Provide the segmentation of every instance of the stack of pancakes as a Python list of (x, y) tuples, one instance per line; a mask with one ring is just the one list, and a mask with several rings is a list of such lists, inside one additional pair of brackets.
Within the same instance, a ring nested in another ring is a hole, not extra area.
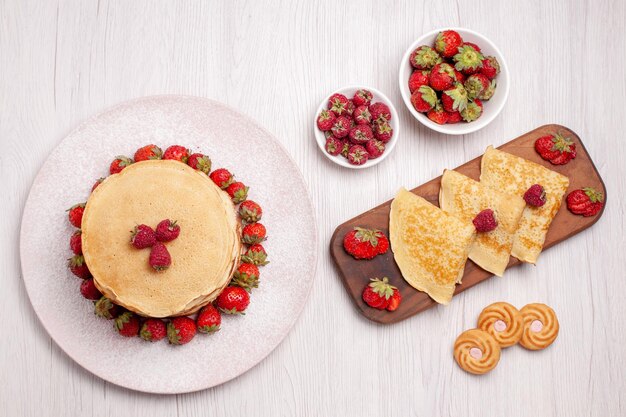
[[(144, 316), (161, 318), (191, 314), (215, 299), (227, 285), (239, 262), (241, 252), (240, 223), (233, 204), (227, 194), (218, 187), (205, 174), (176, 161), (155, 160), (134, 163), (118, 174), (110, 176), (95, 189), (88, 200), (82, 220), (82, 243), (85, 260), (94, 278), (94, 283), (103, 295), (125, 308)], [(166, 244), (173, 262), (165, 272), (155, 272), (148, 264), (149, 251), (136, 249), (130, 243), (131, 231), (137, 224), (146, 224), (154, 227), (163, 219), (175, 220), (181, 229), (179, 238)]]

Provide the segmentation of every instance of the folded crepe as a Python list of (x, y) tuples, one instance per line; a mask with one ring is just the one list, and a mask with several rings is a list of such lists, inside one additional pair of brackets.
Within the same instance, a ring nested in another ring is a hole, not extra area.
[(405, 280), (417, 290), (426, 292), (432, 299), (441, 304), (448, 304), (452, 297), (456, 284), (461, 282), (469, 250), (475, 235), (475, 229), (472, 223), (445, 212), (422, 198), (402, 188), (398, 193), (391, 205), (389, 230), (391, 246), (395, 260)]
[[(103, 181), (93, 192), (87, 202), (82, 221), (82, 246), (85, 260), (94, 278), (94, 283), (102, 293), (116, 303), (141, 315), (153, 317), (164, 317), (191, 314), (217, 297), (227, 284), (239, 262), (241, 248), (239, 223), (234, 206), (227, 194), (218, 187), (204, 174), (176, 161), (156, 160), (135, 163)], [(150, 249), (136, 249), (130, 244), (131, 230), (138, 224), (146, 224), (154, 228), (163, 219), (175, 220), (181, 229), (179, 237), (165, 244), (172, 257), (172, 265), (166, 271), (156, 272), (148, 265)]]
[(546, 193), (546, 203), (540, 207), (527, 206), (523, 211), (517, 231), (514, 237), (511, 254), (523, 262), (536, 263), (538, 257), (542, 250), (546, 235), (550, 225), (561, 205), (563, 197), (569, 185), (568, 178), (541, 165), (496, 149), (489, 145), (482, 158), (480, 182), (494, 191), (500, 191), (522, 197), (527, 190), (534, 184), (539, 184), (543, 186)]
[(492, 232), (478, 233), (469, 251), (469, 258), (482, 268), (498, 276), (502, 276), (509, 261), (515, 234), (526, 203), (522, 198), (516, 195), (507, 194), (487, 187), (483, 184), (455, 171), (445, 170), (442, 177), (439, 198), (440, 207), (445, 211), (455, 215), (466, 222), (471, 222), (480, 211), (487, 209), (493, 209), (498, 225)]

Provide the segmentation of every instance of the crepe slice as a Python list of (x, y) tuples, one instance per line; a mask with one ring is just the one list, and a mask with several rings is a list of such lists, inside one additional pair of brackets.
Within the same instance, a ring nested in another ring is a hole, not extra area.
[(514, 238), (511, 254), (521, 261), (535, 264), (543, 248), (547, 232), (552, 221), (561, 206), (562, 200), (569, 184), (568, 178), (541, 165), (496, 149), (489, 145), (482, 158), (480, 182), (490, 189), (500, 191), (522, 197), (529, 187), (535, 184), (543, 185), (546, 195), (546, 203), (540, 207), (526, 206), (522, 214), (518, 228)]
[(498, 222), (496, 229), (485, 233), (478, 233), (469, 251), (469, 258), (482, 268), (498, 276), (502, 276), (509, 261), (514, 238), (521, 217), (526, 204), (523, 198), (487, 188), (483, 184), (455, 171), (445, 170), (442, 177), (439, 198), (440, 207), (445, 211), (455, 215), (466, 222), (471, 222), (478, 213), (486, 209), (492, 209)]
[(441, 304), (448, 304), (452, 297), (456, 284), (461, 282), (470, 247), (475, 235), (475, 229), (472, 223), (445, 212), (422, 198), (402, 188), (398, 193), (391, 205), (389, 232), (391, 245), (395, 260), (405, 280), (416, 289), (427, 293), (432, 299)]

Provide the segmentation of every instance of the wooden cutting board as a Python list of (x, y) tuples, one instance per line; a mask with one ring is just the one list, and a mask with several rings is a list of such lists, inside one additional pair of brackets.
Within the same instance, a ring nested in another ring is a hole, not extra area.
[[(387, 235), (391, 200), (338, 226), (331, 239), (330, 252), (345, 288), (360, 312), (370, 320), (385, 324), (398, 322), (437, 305), (427, 294), (416, 290), (404, 280), (394, 260), (392, 250), (371, 260), (356, 260), (344, 251), (342, 242), (346, 233), (356, 226), (379, 229)], [(568, 192), (584, 187), (592, 187), (604, 193), (606, 203), (606, 191), (603, 181), (582, 142), (576, 133), (563, 126), (551, 124), (542, 126), (515, 139), (497, 148), (538, 163), (567, 176), (570, 181)], [(361, 298), (361, 293), (370, 278), (388, 276), (392, 284), (398, 287), (403, 297), (400, 307), (394, 312), (376, 310), (366, 305)], [(602, 215), (604, 210), (592, 217), (573, 215), (566, 207), (564, 200), (561, 208), (554, 219), (548, 232), (544, 246), (544, 250), (582, 231), (597, 222)], [(534, 149), (534, 142), (538, 137), (558, 132), (571, 139), (576, 145), (577, 157), (566, 165), (557, 166), (543, 160)], [(462, 284), (456, 286), (455, 295), (493, 276), (468, 259), (465, 269)], [(410, 191), (438, 206), (438, 199), (441, 177), (438, 177)], [(475, 180), (479, 180), (481, 156), (454, 169)], [(521, 262), (511, 256), (507, 269)], [(541, 269), (541, 255), (537, 266)]]

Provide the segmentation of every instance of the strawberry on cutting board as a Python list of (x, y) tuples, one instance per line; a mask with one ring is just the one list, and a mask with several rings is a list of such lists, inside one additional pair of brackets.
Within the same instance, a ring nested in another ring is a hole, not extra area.
[(377, 278), (372, 278), (370, 283), (365, 287), (362, 293), (362, 300), (369, 306), (381, 310), (387, 309), (387, 310), (392, 311), (396, 310), (400, 304), (402, 298), (398, 289), (390, 284), (387, 277), (383, 277), (382, 280)]
[(388, 250), (389, 244), (388, 238), (379, 230), (373, 229), (367, 229), (359, 227), (355, 227), (345, 235), (343, 243), (344, 248), (348, 254), (352, 255), (356, 259), (371, 259), (380, 254), (384, 254)]

